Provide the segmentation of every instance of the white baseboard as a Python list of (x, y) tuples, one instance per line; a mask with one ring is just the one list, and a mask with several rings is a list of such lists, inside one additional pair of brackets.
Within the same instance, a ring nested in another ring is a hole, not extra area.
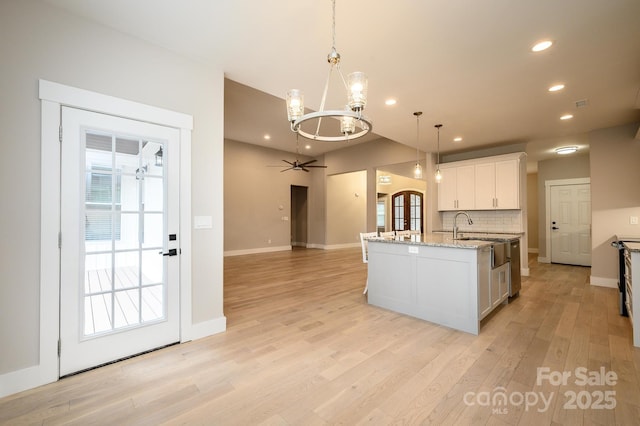
[(58, 376), (46, 377), (43, 374), (44, 369), (39, 365), (28, 367), (20, 370), (14, 371), (0, 375), (0, 398), (27, 390), (50, 383), (54, 382), (58, 380)]
[(521, 276), (529, 276), (530, 274), (530, 269), (528, 268), (521, 268)]
[(610, 288), (618, 288), (618, 281), (617, 279), (601, 277), (590, 276), (590, 284), (593, 286), (605, 287)]
[(192, 324), (188, 331), (186, 336), (183, 336), (182, 341), (183, 342), (200, 339), (208, 336), (226, 331), (226, 317), (222, 316), (214, 319), (194, 324)]
[(528, 248), (528, 253), (539, 253), (539, 249), (537, 248)]
[(264, 253), (282, 251), (291, 251), (293, 246), (289, 245), (287, 246), (283, 246), (265, 247), (252, 249), (248, 249), (227, 251), (223, 252), (225, 257), (230, 256), (234, 256), (250, 254)]
[(551, 263), (551, 262), (550, 258), (546, 257), (538, 257), (538, 262), (541, 263)]

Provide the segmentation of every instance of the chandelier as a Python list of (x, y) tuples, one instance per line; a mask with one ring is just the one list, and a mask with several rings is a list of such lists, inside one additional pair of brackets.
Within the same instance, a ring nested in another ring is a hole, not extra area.
[[(340, 56), (335, 47), (335, 0), (332, 0), (332, 38), (333, 42), (331, 52), (327, 55), (327, 60), (330, 66), (322, 97), (319, 111), (304, 114), (304, 95), (299, 89), (292, 89), (287, 92), (286, 101), (288, 119), (291, 124), (291, 130), (308, 139), (327, 142), (336, 142), (359, 138), (369, 133), (372, 129), (372, 122), (363, 113), (367, 100), (368, 79), (363, 72), (353, 72), (345, 79), (340, 67)], [(330, 79), (335, 68), (347, 92), (347, 103), (343, 109), (325, 110), (325, 104), (329, 87)], [(332, 118), (340, 120), (340, 128), (328, 126), (321, 127), (323, 118)], [(308, 123), (307, 131), (302, 128), (303, 123)]]

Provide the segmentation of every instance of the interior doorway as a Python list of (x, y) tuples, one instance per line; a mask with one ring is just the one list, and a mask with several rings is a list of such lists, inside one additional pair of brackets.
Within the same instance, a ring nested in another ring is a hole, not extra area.
[(550, 181), (546, 183), (547, 213), (547, 248), (551, 262), (556, 263), (584, 266), (591, 266), (591, 214), (590, 183), (588, 179), (571, 179), (573, 180)]
[(291, 227), (291, 243), (292, 247), (307, 247), (308, 238), (307, 234), (308, 224), (308, 187), (304, 186), (291, 185), (291, 219), (290, 223)]

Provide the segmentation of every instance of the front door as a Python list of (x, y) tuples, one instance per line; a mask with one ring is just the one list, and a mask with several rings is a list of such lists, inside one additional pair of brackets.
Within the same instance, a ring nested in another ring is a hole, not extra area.
[(392, 199), (392, 216), (393, 230), (418, 230), (422, 233), (423, 226), (422, 223), (423, 199), (422, 193), (415, 191), (404, 191), (393, 194)]
[(179, 130), (172, 128), (71, 108), (62, 107), (61, 191), (60, 376), (79, 371), (179, 341), (179, 279), (178, 248), (179, 204), (178, 183)]
[(557, 263), (586, 266), (591, 266), (591, 217), (590, 184), (584, 184), (553, 185), (550, 189), (551, 254), (551, 263)]

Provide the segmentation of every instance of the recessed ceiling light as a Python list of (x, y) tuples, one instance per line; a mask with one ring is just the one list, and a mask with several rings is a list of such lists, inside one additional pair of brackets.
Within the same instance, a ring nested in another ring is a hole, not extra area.
[(307, 150), (311, 149), (311, 145), (307, 144), (306, 146), (305, 144), (305, 149), (307, 149)]
[(548, 91), (553, 92), (559, 91), (565, 88), (565, 85), (563, 84), (558, 84), (551, 86), (548, 90)]
[(397, 100), (395, 99), (387, 99), (385, 102), (386, 105), (389, 106), (395, 105), (397, 102)]
[(459, 142), (463, 140), (463, 138), (461, 137), (456, 137), (452, 140), (455, 142)]
[(562, 155), (570, 154), (576, 152), (578, 148), (575, 146), (568, 146), (564, 147), (556, 148), (555, 151), (557, 154)]
[(265, 140), (270, 140), (271, 138), (272, 137), (268, 134), (265, 134), (264, 137)]
[(543, 51), (549, 48), (553, 43), (553, 42), (549, 40), (545, 40), (535, 44), (531, 49), (534, 52), (538, 52)]
[(560, 117), (561, 120), (568, 120), (574, 117), (573, 116), (572, 114), (565, 114)]

